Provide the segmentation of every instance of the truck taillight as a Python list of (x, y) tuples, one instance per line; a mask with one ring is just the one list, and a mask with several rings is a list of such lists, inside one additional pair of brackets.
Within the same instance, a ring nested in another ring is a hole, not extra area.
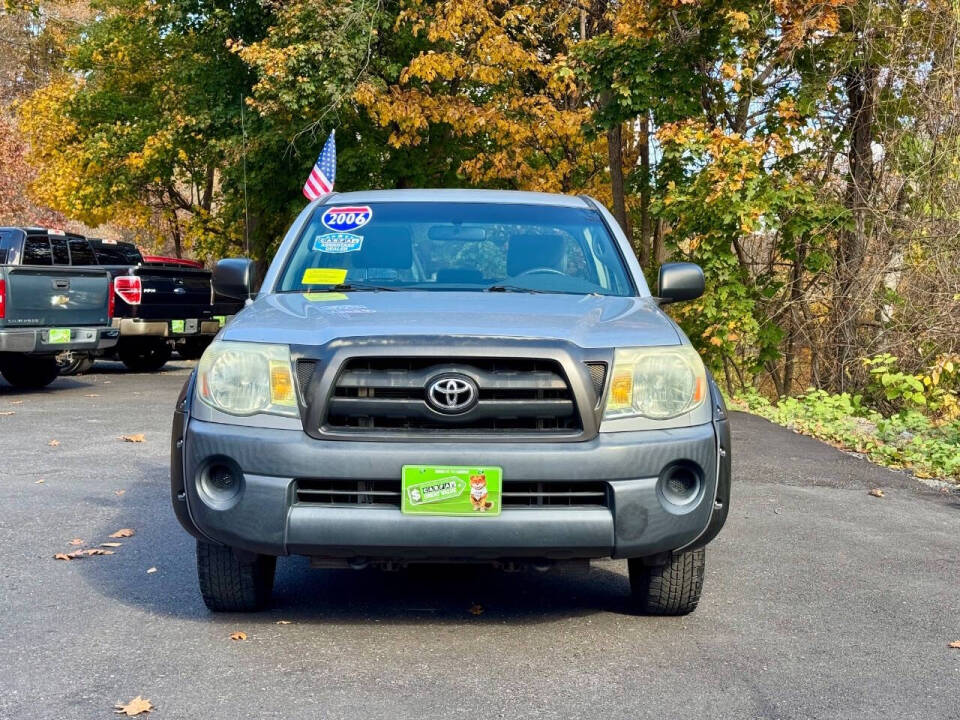
[(0, 319), (5, 318), (6, 285), (4, 279), (0, 278)]
[(113, 319), (115, 308), (115, 295), (113, 291), (108, 291), (108, 306), (107, 310), (108, 312), (107, 317), (108, 321)]
[(139, 304), (142, 298), (142, 281), (139, 276), (127, 275), (118, 275), (114, 280), (114, 289), (117, 295), (127, 303), (132, 305)]

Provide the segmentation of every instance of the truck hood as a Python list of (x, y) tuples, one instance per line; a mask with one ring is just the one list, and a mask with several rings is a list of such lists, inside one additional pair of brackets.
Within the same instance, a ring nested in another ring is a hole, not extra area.
[(307, 345), (323, 345), (337, 338), (406, 335), (429, 336), (443, 335), (551, 339), (567, 340), (583, 348), (604, 348), (632, 346), (676, 345), (682, 342), (681, 336), (672, 322), (651, 298), (509, 293), (407, 291), (384, 292), (367, 291), (347, 293), (287, 293), (262, 296), (236, 316), (223, 332), (222, 339), (227, 340)]

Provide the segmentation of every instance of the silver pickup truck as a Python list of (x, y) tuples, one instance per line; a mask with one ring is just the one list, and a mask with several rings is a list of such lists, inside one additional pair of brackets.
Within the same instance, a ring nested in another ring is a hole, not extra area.
[(96, 351), (112, 347), (118, 340), (118, 331), (111, 326), (113, 295), (109, 276), (105, 271), (92, 268), (59, 268), (4, 265), (5, 260), (0, 247), (0, 373), (12, 386), (24, 388), (44, 387), (54, 381), (58, 375), (57, 355), (70, 351)]
[[(502, 191), (426, 190), (332, 194), (311, 203), (291, 226), (256, 295), (207, 349), (178, 400), (174, 417), (171, 474), (173, 507), (182, 525), (196, 537), (200, 589), (208, 608), (226, 611), (255, 610), (269, 603), (277, 556), (308, 555), (315, 567), (393, 567), (426, 562), (484, 562), (511, 568), (613, 557), (627, 559), (634, 606), (639, 613), (685, 614), (697, 607), (704, 576), (705, 546), (722, 529), (730, 501), (730, 434), (722, 396), (689, 341), (660, 306), (701, 295), (705, 280), (698, 266), (680, 262), (661, 267), (657, 297), (652, 297), (628, 241), (607, 210), (590, 198)], [(252, 297), (250, 261), (222, 260), (213, 274), (217, 293), (244, 300)]]

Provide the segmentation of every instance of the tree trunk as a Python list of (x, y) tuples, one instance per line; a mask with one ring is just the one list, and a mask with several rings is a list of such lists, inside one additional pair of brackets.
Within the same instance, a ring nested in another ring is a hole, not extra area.
[(625, 191), (623, 169), (622, 125), (618, 123), (607, 131), (608, 160), (609, 164), (613, 205), (613, 213), (628, 239), (632, 238), (625, 204)]
[(640, 173), (640, 247), (639, 258), (641, 267), (645, 269), (649, 267), (653, 250), (651, 220), (649, 210), (651, 195), (650, 151), (649, 142), (649, 113), (645, 113), (640, 119), (639, 137)]
[(867, 253), (868, 239), (868, 209), (873, 187), (873, 151), (872, 144), (875, 116), (876, 89), (878, 70), (874, 64), (866, 63), (850, 70), (846, 75), (845, 84), (850, 112), (848, 123), (849, 133), (848, 167), (844, 202), (851, 215), (852, 227), (840, 231), (836, 256), (834, 300), (830, 319), (832, 364), (829, 381), (832, 390), (843, 391), (848, 375), (859, 354), (858, 323), (862, 302), (871, 290), (863, 285), (862, 272)]

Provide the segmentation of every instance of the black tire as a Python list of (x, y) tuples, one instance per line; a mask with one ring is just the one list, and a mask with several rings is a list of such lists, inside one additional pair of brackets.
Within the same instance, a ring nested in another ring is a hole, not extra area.
[(166, 341), (159, 340), (157, 341), (135, 341), (121, 342), (117, 352), (120, 359), (129, 370), (136, 372), (152, 372), (160, 370), (170, 359), (172, 354), (172, 349)]
[(0, 372), (10, 385), (18, 388), (31, 389), (37, 389), (45, 387), (54, 381), (59, 376), (59, 369), (55, 356), (34, 356), (10, 355), (0, 358)]
[(68, 376), (79, 375), (88, 372), (94, 365), (95, 359), (91, 354), (82, 352), (70, 352), (68, 351), (57, 356), (59, 371), (60, 376)]
[(206, 348), (211, 343), (212, 338), (206, 337), (204, 338), (194, 338), (186, 340), (181, 344), (177, 345), (177, 352), (180, 358), (186, 360), (196, 360), (200, 358)]
[(250, 561), (241, 561), (231, 548), (197, 540), (197, 566), (200, 589), (204, 602), (209, 609), (216, 612), (249, 612), (263, 609), (268, 606), (273, 588), (276, 560), (275, 556), (257, 555)]
[(658, 615), (685, 615), (696, 609), (701, 595), (705, 570), (705, 550), (701, 548), (672, 554), (665, 565), (645, 565), (643, 559), (629, 559), (628, 564), (633, 604), (636, 610), (645, 614)]

